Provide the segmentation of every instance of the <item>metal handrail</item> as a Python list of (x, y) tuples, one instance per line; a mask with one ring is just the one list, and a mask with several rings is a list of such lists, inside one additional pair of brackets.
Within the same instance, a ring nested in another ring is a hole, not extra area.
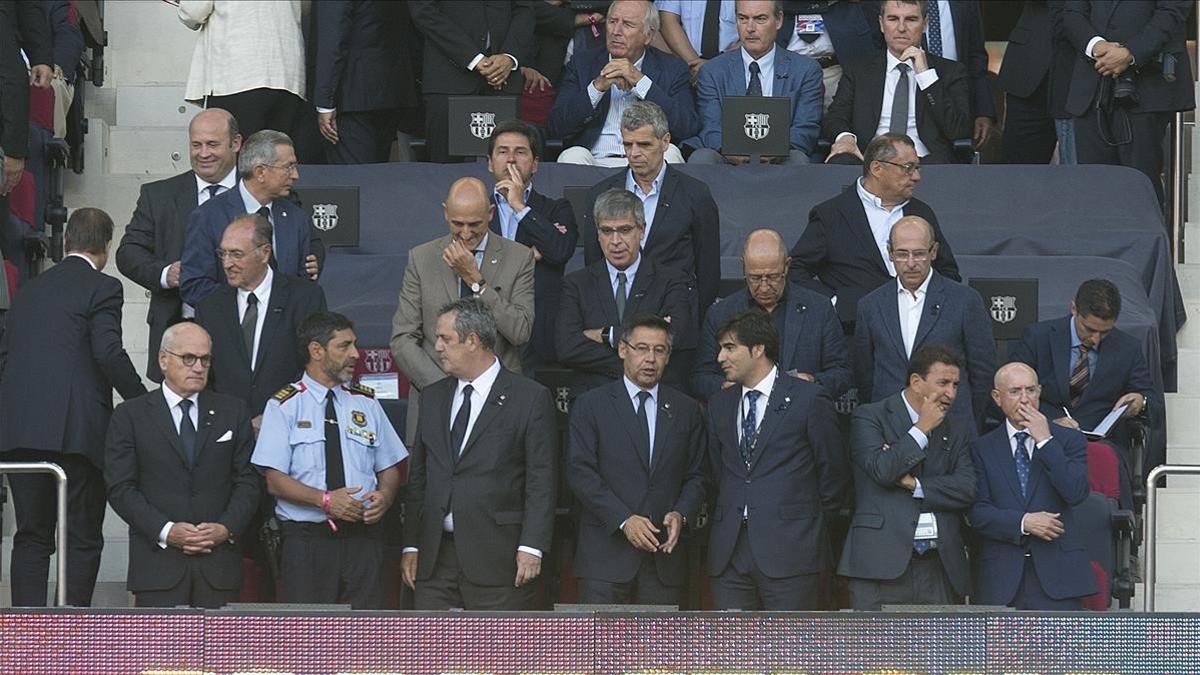
[(13, 474), (48, 473), (53, 475), (57, 483), (57, 532), (56, 536), (57, 562), (56, 605), (60, 607), (66, 606), (67, 576), (67, 474), (59, 465), (48, 462), (0, 462), (0, 474)]
[(1200, 465), (1160, 465), (1151, 471), (1146, 480), (1146, 510), (1145, 529), (1146, 535), (1144, 585), (1144, 612), (1154, 612), (1154, 588), (1156, 580), (1156, 550), (1157, 495), (1156, 484), (1159, 478), (1168, 475), (1200, 475)]

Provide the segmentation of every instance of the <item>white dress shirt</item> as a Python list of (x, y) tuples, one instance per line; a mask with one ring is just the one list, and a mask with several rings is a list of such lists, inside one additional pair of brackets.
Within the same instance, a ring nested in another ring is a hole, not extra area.
[(81, 253), (68, 253), (64, 259), (68, 257), (77, 257), (82, 259), (86, 261), (89, 266), (94, 270), (99, 271), (96, 265), (90, 258), (85, 255)]
[(929, 284), (932, 276), (932, 267), (914, 294), (905, 289), (900, 279), (896, 278), (899, 318), (902, 337), (906, 355), (911, 357), (917, 332), (919, 327)]
[[(917, 87), (921, 90), (926, 89), (938, 80), (936, 70), (931, 66), (921, 73), (916, 73), (912, 60), (904, 61), (909, 67), (908, 88), (909, 86), (908, 105), (907, 135), (913, 140), (918, 157), (923, 157), (929, 154), (929, 150), (920, 139), (916, 121)], [(900, 71), (895, 67), (901, 63), (891, 52), (886, 51), (886, 72), (884, 92), (879, 123), (875, 135), (886, 133), (890, 130), (892, 107), (896, 89), (900, 78)]]
[[(185, 399), (168, 387), (165, 383), (161, 390), (167, 403), (177, 433), (179, 434), (183, 413), (180, 402)], [(199, 408), (198, 393), (187, 397), (192, 403), (188, 414), (194, 428), (198, 430)], [(170, 529), (176, 522), (168, 521), (160, 531), (157, 544), (162, 550), (168, 547), (167, 540)]]
[(890, 259), (887, 248), (890, 232), (894, 224), (904, 216), (903, 209), (907, 205), (908, 200), (889, 208), (885, 206), (879, 197), (864, 188), (861, 176), (856, 183), (857, 193), (863, 205), (874, 240), (880, 253), (881, 258), (890, 276), (896, 277), (895, 265)]
[[(692, 47), (698, 55), (703, 56), (701, 52), (707, 3), (694, 0), (657, 0), (655, 4), (659, 12), (669, 12), (678, 16), (683, 29)], [(723, 0), (720, 5), (718, 24), (718, 49), (723, 52), (735, 47), (739, 40), (736, 23), (735, 4), (734, 0)]]
[(665, 159), (659, 172), (652, 182), (649, 193), (644, 191), (635, 179), (631, 169), (626, 172), (625, 188), (642, 200), (645, 220), (645, 226), (641, 242), (643, 249), (650, 234), (654, 219), (667, 165)]
[(656, 430), (657, 412), (659, 397), (659, 388), (657, 384), (649, 389), (643, 389), (623, 375), (623, 380), (636, 416), (639, 403), (638, 394), (643, 391), (648, 391), (651, 395), (645, 406), (646, 413), (649, 430), (650, 456), (651, 462), (653, 457), (653, 448)]
[[(273, 272), (268, 265), (264, 278), (256, 288), (252, 291), (256, 297), (257, 305), (257, 316), (252, 353), (250, 354), (251, 370), (255, 370), (257, 365), (257, 354), (263, 327), (267, 313), (267, 309), (271, 292), (273, 277)], [(240, 326), (248, 307), (248, 297), (251, 291), (238, 288), (236, 294), (236, 299), (238, 314), (238, 322)]]
[[(760, 70), (759, 77), (762, 90), (762, 95), (768, 97), (773, 96), (775, 48), (773, 44), (764, 56), (757, 59), (752, 58), (744, 47), (739, 49), (743, 63), (743, 72), (747, 88), (750, 82), (750, 63), (758, 62)], [(732, 92), (735, 96), (738, 92)]]
[[(778, 373), (777, 367), (773, 366), (769, 373), (753, 387), (742, 387), (742, 394), (739, 406), (739, 416), (737, 422), (737, 437), (740, 443), (743, 437), (742, 421), (750, 414), (748, 394), (751, 391), (757, 391), (761, 394), (755, 403), (754, 412), (757, 431), (761, 426)], [(748, 518), (748, 503), (743, 508), (743, 519)]]
[[(627, 106), (636, 100), (645, 100), (653, 83), (651, 78), (642, 71), (645, 53), (633, 64), (644, 76), (628, 91), (623, 91), (614, 84), (609, 87), (610, 101), (607, 115), (599, 137), (591, 150), (594, 157), (599, 158), (611, 156), (625, 156), (620, 127), (621, 116)], [(596, 109), (605, 93), (596, 88), (593, 81), (588, 83), (587, 90), (592, 107)], [(610, 54), (609, 61), (613, 60)]]

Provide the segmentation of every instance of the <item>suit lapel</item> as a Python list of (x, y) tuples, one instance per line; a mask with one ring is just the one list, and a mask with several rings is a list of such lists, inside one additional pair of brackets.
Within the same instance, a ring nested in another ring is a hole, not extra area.
[(751, 457), (751, 471), (757, 465), (765, 448), (768, 447), (770, 437), (778, 425), (780, 418), (785, 415), (792, 402), (790, 391), (785, 391), (787, 380), (790, 376), (782, 376), (777, 372), (776, 379), (756, 437), (756, 448)]
[(774, 61), (775, 80), (772, 84), (772, 90), (773, 96), (790, 96), (791, 93), (788, 67), (790, 62), (787, 50), (776, 46), (775, 48)]
[(214, 423), (216, 419), (216, 410), (210, 395), (206, 390), (199, 393), (198, 404), (198, 424), (196, 442), (194, 450), (195, 456), (193, 465), (199, 465), (202, 457), (202, 452), (208, 443), (214, 428)]
[(672, 435), (675, 423), (672, 403), (667, 394), (667, 389), (660, 385), (659, 390), (659, 398), (656, 421), (656, 425), (649, 469), (651, 477), (656, 469), (662, 462), (661, 456), (664, 449), (665, 439)]
[(514, 404), (508, 393), (510, 383), (507, 371), (502, 366), (487, 400), (479, 414), (458, 458), (460, 462), (472, 448), (476, 442), (498, 416), (506, 404)]
[(256, 371), (260, 370), (266, 355), (267, 345), (274, 344), (273, 336), (283, 322), (283, 308), (288, 305), (289, 287), (281, 273), (277, 271), (274, 275), (270, 296), (256, 353), (256, 363), (259, 367)]
[[(1014, 454), (1007, 432), (1007, 425), (1003, 423), (995, 432), (996, 436), (996, 443), (995, 448), (997, 461), (1001, 463), (1002, 470), (1014, 497), (1024, 504), (1027, 500), (1022, 493), (1016, 469)], [(1032, 487), (1033, 470), (1031, 466), (1030, 481), (1026, 488)]]
[[(438, 259), (435, 264), (443, 279), (447, 297), (451, 302), (460, 298), (459, 284), (458, 283), (459, 279), (453, 270), (452, 270), (440, 260), (440, 255), (438, 255)], [(439, 250), (443, 252), (453, 239), (448, 235), (439, 240)]]
[(665, 235), (662, 232), (662, 227), (670, 213), (670, 204), (678, 187), (679, 182), (674, 173), (674, 169), (667, 164), (663, 179), (659, 192), (654, 218), (651, 224), (651, 231), (642, 248), (643, 252), (651, 250), (652, 242), (656, 243), (666, 237), (675, 238), (674, 234), (669, 233)]
[(480, 272), (489, 285), (496, 291), (500, 291), (502, 286), (495, 284), (500, 276), (498, 272), (503, 263), (502, 250), (502, 236), (489, 236), (482, 256), (483, 260), (480, 265)]
[[(641, 465), (649, 473), (650, 468), (647, 461), (647, 456), (649, 449), (646, 445), (644, 439), (639, 436), (640, 424), (632, 403), (627, 394), (623, 379), (618, 379), (610, 387), (611, 401), (617, 420), (627, 431), (629, 439)], [(659, 428), (661, 430), (661, 419)]]
[[(908, 356), (906, 352), (900, 322), (898, 302), (896, 295), (898, 291), (895, 279), (885, 283), (882, 287), (892, 289), (892, 292), (883, 296), (882, 311), (882, 323), (893, 344), (902, 358), (907, 361)], [(914, 350), (916, 343), (914, 340)]]
[(609, 279), (607, 264), (603, 261), (594, 264), (591, 272), (594, 295), (594, 300), (602, 309), (604, 316), (616, 324), (617, 311), (614, 292)]
[(1051, 325), (1050, 332), (1050, 349), (1051, 357), (1054, 368), (1054, 383), (1064, 401), (1070, 397), (1069, 386), (1069, 375), (1071, 364), (1071, 339), (1069, 322), (1073, 319), (1070, 315), (1065, 320), (1061, 320)]
[(151, 395), (150, 416), (160, 431), (185, 467), (188, 466), (188, 460), (179, 438), (179, 434), (175, 426), (171, 411), (168, 406), (163, 391), (160, 389)]
[(641, 310), (640, 305), (647, 295), (647, 289), (653, 284), (655, 271), (653, 263), (643, 256), (632, 286), (629, 290), (626, 306), (626, 316), (631, 316)]
[(921, 319), (918, 325), (913, 344), (914, 351), (921, 345), (939, 319), (945, 298), (945, 281), (936, 272), (930, 271), (931, 277), (922, 311)]
[[(215, 293), (225, 293), (222, 302), (225, 306), (221, 314), (228, 319), (228, 343), (233, 344), (238, 356), (242, 360), (242, 365), (247, 372), (251, 372), (251, 360), (242, 335), (239, 314), (236, 288), (226, 286)], [(218, 345), (221, 342), (215, 341)]]
[(803, 329), (804, 318), (807, 307), (798, 301), (792, 299), (796, 294), (789, 284), (788, 297), (785, 303), (778, 307), (775, 311), (787, 312), (784, 318), (785, 332), (782, 337), (784, 341), (780, 354), (783, 359), (794, 353), (795, 346)]
[(890, 276), (870, 227), (869, 221), (864, 207), (857, 191), (857, 180), (846, 191), (847, 195), (841, 205), (844, 222), (848, 223), (849, 228), (860, 241), (860, 246), (863, 250), (873, 252), (870, 256), (879, 272), (885, 276)]
[(872, 121), (870, 127), (874, 129), (878, 128), (883, 102), (887, 63), (886, 54), (882, 54), (872, 59), (870, 66), (867, 70), (869, 77), (865, 87), (856, 87), (856, 93), (860, 91), (864, 93), (867, 108), (870, 112)]

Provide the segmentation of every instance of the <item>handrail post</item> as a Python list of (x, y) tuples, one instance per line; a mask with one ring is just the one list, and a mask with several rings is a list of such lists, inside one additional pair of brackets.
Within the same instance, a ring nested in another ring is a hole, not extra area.
[(67, 529), (67, 475), (59, 464), (47, 462), (0, 462), (0, 474), (23, 473), (48, 473), (53, 475), (57, 484), (57, 502), (56, 506), (57, 528), (56, 535), (57, 561), (56, 606), (62, 607), (67, 605), (67, 545), (68, 540)]
[(1143, 606), (1145, 612), (1153, 612), (1155, 603), (1154, 588), (1156, 581), (1156, 554), (1157, 494), (1156, 485), (1160, 477), (1168, 475), (1200, 475), (1200, 465), (1161, 465), (1151, 470), (1146, 479), (1146, 507), (1145, 530), (1146, 534)]

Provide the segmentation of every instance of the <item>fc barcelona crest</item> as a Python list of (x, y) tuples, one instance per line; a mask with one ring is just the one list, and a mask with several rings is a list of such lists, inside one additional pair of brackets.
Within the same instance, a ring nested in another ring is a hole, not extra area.
[(352, 419), (353, 423), (359, 427), (366, 427), (366, 417), (364, 412), (358, 411), (352, 411)]
[(1014, 296), (992, 296), (991, 302), (990, 314), (995, 321), (1001, 323), (1007, 323), (1012, 321), (1017, 315), (1016, 299)]
[(474, 112), (469, 114), (471, 115), (470, 130), (472, 135), (480, 139), (488, 139), (492, 134), (496, 126), (495, 113), (491, 112)]
[(314, 204), (313, 209), (312, 222), (314, 227), (322, 231), (328, 231), (337, 227), (338, 221), (338, 204)]
[(747, 137), (755, 141), (759, 141), (765, 138), (769, 134), (770, 130), (769, 119), (770, 115), (766, 113), (747, 113), (745, 116), (744, 131)]

